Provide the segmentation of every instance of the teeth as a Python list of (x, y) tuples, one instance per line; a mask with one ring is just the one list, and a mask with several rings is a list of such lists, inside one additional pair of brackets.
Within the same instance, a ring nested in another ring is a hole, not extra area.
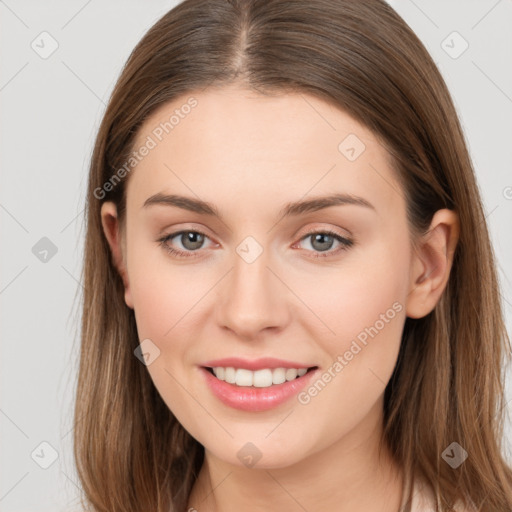
[(273, 384), (280, 384), (286, 382), (286, 372), (284, 368), (275, 368), (271, 373), (271, 380)]
[(237, 369), (235, 375), (235, 384), (238, 386), (252, 386), (253, 384), (253, 372), (250, 371), (245, 369)]
[(263, 369), (255, 371), (244, 369), (236, 369), (232, 367), (216, 367), (212, 369), (216, 377), (220, 380), (243, 387), (249, 387), (251, 386), (263, 388), (293, 380), (306, 374), (307, 368), (294, 369), (296, 368), (289, 368)]
[[(232, 366), (228, 368), (223, 368), (220, 370), (224, 370), (224, 379), (226, 382), (234, 384), (235, 382), (235, 370)], [(216, 367), (214, 370), (215, 373), (215, 370), (219, 370)], [(220, 376), (218, 378), (222, 380)]]
[(287, 369), (286, 372), (286, 380), (289, 381), (290, 381), (296, 378), (298, 374), (298, 370), (296, 369)]

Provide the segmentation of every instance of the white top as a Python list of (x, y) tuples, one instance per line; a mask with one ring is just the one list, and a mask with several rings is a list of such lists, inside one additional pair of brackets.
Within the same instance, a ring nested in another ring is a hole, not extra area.
[(435, 495), (431, 486), (424, 480), (417, 477), (414, 482), (414, 488), (412, 498), (411, 508), (411, 512), (435, 512), (435, 506), (436, 502)]
[[(433, 489), (423, 478), (416, 477), (414, 481), (414, 487), (411, 505), (411, 512), (435, 512), (436, 500), (435, 494)], [(456, 512), (470, 512), (464, 508), (459, 500), (455, 505), (453, 510)], [(402, 502), (405, 503), (405, 498)]]

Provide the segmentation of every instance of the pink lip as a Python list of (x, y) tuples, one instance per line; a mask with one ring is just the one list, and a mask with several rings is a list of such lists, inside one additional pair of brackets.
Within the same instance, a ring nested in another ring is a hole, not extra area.
[(299, 369), (304, 368), (310, 368), (314, 366), (313, 364), (307, 365), (300, 363), (267, 357), (254, 360), (247, 360), (235, 357), (228, 358), (220, 359), (205, 362), (201, 366), (213, 368), (216, 367), (231, 367), (251, 370), (254, 371), (267, 368), (269, 369), (282, 368), (295, 368)]
[[(306, 374), (293, 380), (265, 388), (249, 387), (242, 387), (219, 380), (205, 368), (201, 366), (200, 370), (204, 377), (209, 388), (212, 392), (221, 402), (230, 407), (244, 411), (252, 412), (265, 411), (271, 409), (280, 405), (299, 393), (319, 370), (317, 369), (308, 371)], [(224, 363), (215, 365), (224, 367)], [(239, 369), (244, 366), (238, 366)]]

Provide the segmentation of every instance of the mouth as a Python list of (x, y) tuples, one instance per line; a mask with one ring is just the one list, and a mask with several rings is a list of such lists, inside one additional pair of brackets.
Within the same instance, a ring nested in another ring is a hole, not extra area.
[(248, 412), (266, 411), (277, 407), (289, 401), (301, 391), (320, 371), (318, 366), (307, 367), (295, 364), (294, 367), (286, 367), (282, 366), (270, 368), (261, 366), (257, 369), (251, 370), (234, 366), (199, 366), (207, 387), (214, 397), (228, 407)]

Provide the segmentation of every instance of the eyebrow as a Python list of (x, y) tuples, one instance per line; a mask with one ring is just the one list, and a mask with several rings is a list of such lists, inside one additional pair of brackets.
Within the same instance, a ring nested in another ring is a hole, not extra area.
[[(284, 217), (297, 216), (301, 214), (318, 211), (332, 206), (347, 205), (355, 205), (365, 207), (375, 211), (375, 207), (365, 199), (356, 195), (338, 193), (326, 196), (315, 197), (307, 200), (301, 200), (294, 202), (288, 203), (279, 211), (279, 218)], [(143, 209), (155, 205), (172, 206), (200, 214), (211, 216), (221, 219), (223, 219), (215, 205), (201, 200), (179, 195), (158, 193), (148, 198), (143, 205)]]

